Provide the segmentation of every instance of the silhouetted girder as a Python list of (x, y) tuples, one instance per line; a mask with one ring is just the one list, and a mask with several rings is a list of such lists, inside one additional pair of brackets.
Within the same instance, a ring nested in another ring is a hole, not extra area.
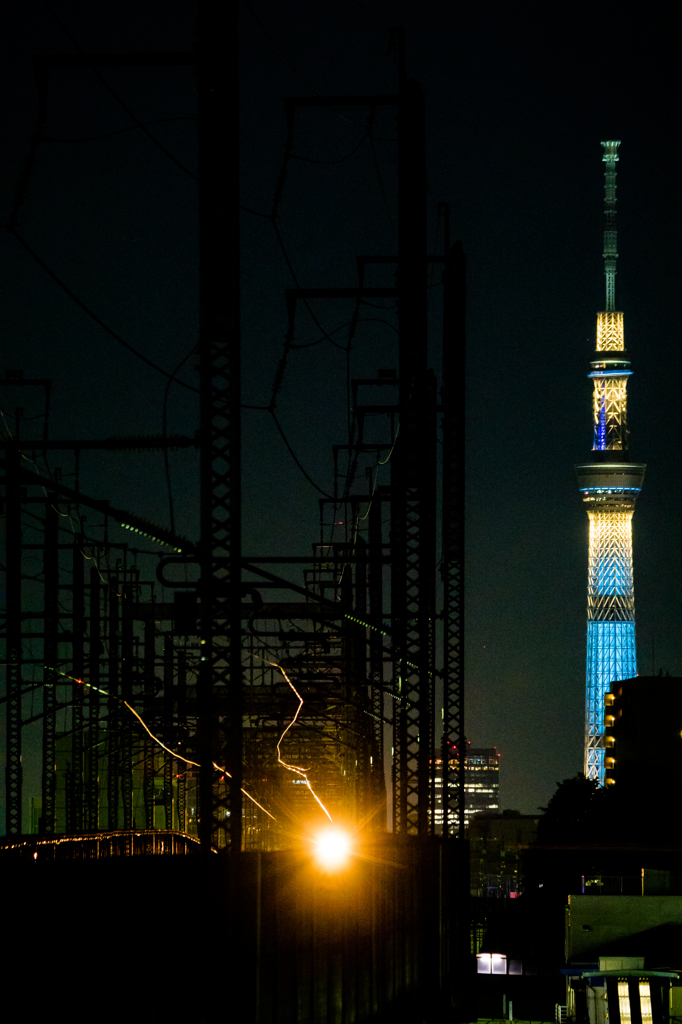
[[(187, 722), (188, 703), (187, 696), (187, 651), (183, 649), (177, 652), (177, 708), (180, 721)], [(186, 770), (178, 780), (177, 795), (177, 819), (181, 830), (186, 830), (186, 816), (187, 796), (186, 787), (187, 775)]]
[(443, 701), (444, 707), (444, 725), (442, 751), (443, 834), (464, 836), (464, 762), (465, 752), (463, 691), (464, 687), (464, 655), (463, 646), (464, 624), (464, 502), (465, 386), (465, 260), (460, 242), (449, 253), (444, 266), (443, 366), (442, 417), (443, 440), (442, 571), (444, 591), (443, 625), (444, 635)]
[[(377, 821), (385, 820), (386, 791), (384, 775), (384, 743), (383, 739), (384, 709), (383, 647), (380, 636), (369, 630), (369, 679), (371, 686), (371, 708), (373, 716), (372, 759), (370, 774), (372, 782), (372, 794), (376, 806), (381, 807), (381, 819), (377, 816)], [(370, 505), (368, 516), (369, 551), (368, 578), (369, 614), (378, 621), (382, 621), (383, 612), (382, 547), (382, 502), (378, 500)]]
[[(66, 794), (66, 823), (67, 831), (73, 833), (82, 832), (84, 825), (84, 806), (83, 711), (85, 700), (84, 687), (76, 686), (73, 696), (72, 721), (72, 778)], [(72, 674), (77, 678), (84, 678), (85, 595), (84, 578), (84, 561), (78, 540), (74, 539), (72, 550), (72, 571), (73, 575), (72, 606), (73, 621), (72, 626)]]
[(427, 371), (427, 295), (424, 101), (420, 86), (405, 77), (403, 69), (400, 75), (398, 118), (399, 198), (398, 254), (399, 368), (400, 430), (392, 458), (392, 487), (391, 528), (393, 644), (397, 659), (399, 692), (411, 702), (396, 709), (394, 733), (394, 831), (401, 833), (426, 835), (429, 828), (429, 746), (432, 742), (433, 677), (430, 671), (433, 661), (430, 650), (431, 624), (435, 611), (434, 565), (435, 561), (435, 388), (433, 374)]
[(16, 835), (22, 832), (21, 698), (22, 680), (21, 601), (22, 588), (21, 581), (21, 509), (20, 454), (15, 448), (7, 451), (6, 466), (6, 579), (7, 615), (7, 671), (6, 756), (6, 835)]
[(54, 834), (56, 822), (56, 756), (55, 739), (57, 694), (56, 685), (58, 677), (55, 670), (57, 662), (57, 624), (58, 602), (58, 512), (49, 498), (45, 503), (44, 564), (44, 618), (45, 622), (44, 667), (42, 742), (42, 833), (49, 835)]
[[(154, 719), (155, 697), (155, 667), (156, 649), (155, 626), (154, 618), (149, 617), (144, 620), (144, 668), (145, 680), (143, 702), (145, 719), (153, 730), (156, 726)], [(156, 747), (151, 737), (146, 732), (143, 741), (144, 764), (143, 771), (143, 796), (146, 827), (150, 829), (154, 828), (154, 798), (155, 794), (154, 767), (154, 754)]]
[(421, 409), (411, 426), (416, 442), (412, 454), (406, 443), (400, 456), (411, 455), (410, 464), (399, 467), (409, 483), (400, 486), (401, 498), (396, 505), (404, 525), (400, 536), (402, 549), (394, 559), (394, 572), (403, 580), (397, 594), (403, 601), (402, 633), (399, 649), (404, 655), (401, 659), (401, 694), (407, 702), (398, 713), (401, 781), (400, 790), (404, 831), (424, 835), (429, 829), (429, 769), (433, 738), (433, 718), (432, 627), (435, 608), (435, 380), (429, 372), (421, 395), (418, 388), (416, 407)]
[[(344, 726), (345, 732), (360, 736), (362, 741), (358, 743), (354, 759), (352, 753), (349, 754), (347, 770), (355, 781), (354, 792), (356, 820), (366, 820), (372, 809), (372, 793), (368, 785), (373, 732), (371, 718), (361, 713), (368, 711), (368, 699), (366, 653), (366, 629), (353, 619), (347, 621), (347, 639), (342, 649), (345, 656), (343, 669), (344, 681), (342, 695)], [(354, 566), (346, 565), (344, 569), (345, 597), (348, 604), (355, 609), (355, 614), (361, 621), (367, 618), (367, 546), (363, 537), (357, 537), (355, 546), (356, 561)], [(361, 712), (360, 716), (354, 713), (357, 709)]]
[[(121, 716), (119, 733), (121, 752), (120, 758), (121, 774), (120, 778), (123, 828), (128, 829), (133, 828), (133, 775), (132, 771), (133, 751), (133, 717), (129, 714)], [(130, 612), (133, 595), (129, 584), (124, 583), (122, 587), (121, 616), (121, 663), (120, 667), (121, 695), (123, 700), (130, 702), (133, 696), (133, 620)]]
[[(204, 854), (221, 845), (241, 850), (242, 809), (241, 658), (241, 492), (239, 238), (238, 119), (238, 93), (236, 31), (226, 34), (214, 4), (199, 4), (197, 26), (197, 66), (199, 113), (199, 145), (200, 337), (199, 341), (201, 442), (200, 469), (200, 554), (201, 582), (200, 633), (202, 652), (198, 684), (200, 788), (200, 838)], [(218, 785), (214, 762), (232, 774), (227, 785)]]
[[(163, 671), (164, 695), (163, 700), (164, 740), (167, 745), (171, 745), (173, 741), (171, 726), (173, 719), (173, 676), (174, 660), (173, 641), (170, 635), (166, 634), (164, 638), (163, 663)], [(164, 787), (163, 791), (165, 824), (165, 828), (169, 830), (173, 829), (173, 791), (172, 787), (173, 765), (173, 757), (165, 757), (163, 771)]]
[(86, 664), (89, 678), (93, 685), (89, 689), (88, 696), (90, 743), (87, 752), (87, 766), (84, 790), (85, 794), (84, 823), (86, 829), (95, 831), (98, 826), (98, 806), (99, 784), (98, 761), (100, 695), (97, 689), (100, 683), (100, 666), (99, 649), (101, 630), (101, 597), (102, 589), (98, 569), (92, 565), (90, 573), (89, 638), (89, 657)]
[(121, 769), (121, 754), (118, 743), (121, 724), (121, 706), (118, 699), (120, 687), (119, 673), (120, 669), (119, 643), (120, 633), (120, 606), (118, 580), (114, 577), (106, 595), (108, 602), (105, 619), (108, 637), (108, 657), (106, 661), (108, 669), (108, 678), (105, 685), (108, 693), (108, 724), (106, 741), (108, 757), (107, 772), (107, 829), (112, 830), (118, 829), (119, 777)]

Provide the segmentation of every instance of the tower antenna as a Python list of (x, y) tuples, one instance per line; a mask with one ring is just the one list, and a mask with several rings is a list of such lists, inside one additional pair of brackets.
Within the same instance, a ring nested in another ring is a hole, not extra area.
[(604, 148), (602, 160), (606, 164), (605, 181), (604, 212), (605, 216), (604, 233), (604, 249), (603, 253), (606, 282), (606, 312), (613, 312), (615, 308), (615, 283), (617, 251), (616, 192), (616, 163), (619, 159), (618, 150), (621, 141), (607, 141), (601, 143)]

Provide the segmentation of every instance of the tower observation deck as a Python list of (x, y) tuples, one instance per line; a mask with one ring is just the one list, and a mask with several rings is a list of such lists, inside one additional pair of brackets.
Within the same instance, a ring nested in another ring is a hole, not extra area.
[(612, 682), (637, 675), (632, 547), (632, 521), (636, 500), (641, 490), (646, 466), (630, 461), (628, 451), (627, 408), (626, 387), (632, 370), (624, 342), (623, 313), (615, 310), (615, 283), (617, 251), (616, 204), (616, 165), (620, 141), (603, 141), (605, 170), (605, 206), (604, 255), (606, 283), (606, 309), (597, 314), (596, 347), (589, 376), (593, 381), (593, 440), (591, 461), (576, 466), (579, 486), (589, 519), (586, 698), (584, 773), (604, 785), (604, 696)]

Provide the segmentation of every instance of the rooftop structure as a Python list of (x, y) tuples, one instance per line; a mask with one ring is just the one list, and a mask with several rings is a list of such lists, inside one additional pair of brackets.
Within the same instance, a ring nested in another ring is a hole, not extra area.
[(606, 309), (597, 315), (596, 349), (589, 376), (593, 381), (593, 445), (591, 461), (576, 466), (579, 486), (589, 519), (586, 698), (584, 773), (604, 785), (604, 696), (611, 682), (636, 675), (635, 619), (632, 550), (632, 519), (636, 501), (642, 486), (646, 465), (630, 462), (628, 451), (627, 408), (626, 388), (631, 372), (624, 341), (623, 313), (615, 310), (615, 281), (617, 254), (616, 204), (616, 165), (620, 141), (603, 141), (605, 165), (605, 204), (604, 257), (606, 284)]

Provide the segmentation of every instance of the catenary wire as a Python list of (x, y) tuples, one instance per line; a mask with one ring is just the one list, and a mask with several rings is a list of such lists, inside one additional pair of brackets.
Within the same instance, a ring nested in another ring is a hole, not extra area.
[[(128, 701), (82, 679), (70, 675), (56, 668), (45, 666), (48, 670), (65, 677), (75, 683), (81, 685), (88, 686), (112, 700), (124, 705), (134, 715), (151, 738), (156, 743), (174, 758), (196, 767), (201, 768), (200, 763), (190, 760), (167, 746), (154, 734), (141, 716)], [(240, 787), (241, 792), (273, 820), (277, 819), (265, 808), (244, 788)], [(231, 773), (213, 761), (211, 763), (214, 770), (232, 779)]]
[(117, 135), (136, 130), (137, 128), (155, 124), (179, 121), (191, 121), (196, 122), (199, 118), (192, 116), (177, 116), (173, 117), (157, 119), (133, 125), (97, 136), (71, 139), (42, 135), (41, 141), (67, 144), (74, 143), (83, 143), (102, 140), (113, 137)]
[[(186, 174), (195, 181), (199, 181), (198, 177), (171, 153), (163, 145), (146, 127), (109, 84), (97, 68), (91, 67), (90, 69), (106, 90), (149, 139), (169, 159)], [(44, 5), (76, 50), (83, 55), (87, 55), (75, 38), (71, 33), (62, 19), (47, 0), (42, 0)]]
[(171, 532), (175, 534), (175, 527), (174, 506), (170, 471), (168, 447), (166, 443), (167, 439), (167, 423), (168, 401), (169, 393), (171, 385), (175, 380), (177, 374), (190, 357), (197, 352), (197, 347), (195, 344), (186, 354), (178, 364), (166, 383), (163, 400), (162, 411), (162, 432), (164, 443), (164, 462), (169, 504), (169, 512)]
[[(17, 230), (18, 212), (25, 198), (39, 143), (42, 141), (43, 126), (36, 120), (30, 147), (21, 169), (15, 190), (11, 211), (5, 228), (26, 250), (34, 260), (71, 299), (107, 333), (129, 351), (158, 372), (167, 377), (172, 377), (169, 373), (133, 347), (107, 325), (89, 308), (74, 293), (44, 261)], [(182, 381), (176, 381), (182, 386), (197, 393), (196, 388)]]
[(333, 497), (325, 491), (315, 482), (302, 465), (295, 452), (288, 440), (280, 424), (275, 412), (274, 408), (270, 408), (269, 411), (284, 442), (295, 463), (308, 481), (320, 494), (327, 498)]
[(17, 240), (31, 256), (34, 260), (63, 291), (93, 320), (108, 334), (122, 346), (150, 367), (190, 391), (198, 393), (198, 389), (193, 386), (175, 378), (166, 370), (154, 362), (127, 342), (84, 303), (44, 261), (26, 240), (20, 235), (15, 226), (9, 224), (5, 227)]
[(351, 157), (357, 152), (368, 137), (369, 137), (368, 131), (353, 148), (348, 154), (336, 160), (322, 160), (305, 157), (291, 153), (288, 158), (304, 162), (320, 165), (332, 166), (340, 164)]

